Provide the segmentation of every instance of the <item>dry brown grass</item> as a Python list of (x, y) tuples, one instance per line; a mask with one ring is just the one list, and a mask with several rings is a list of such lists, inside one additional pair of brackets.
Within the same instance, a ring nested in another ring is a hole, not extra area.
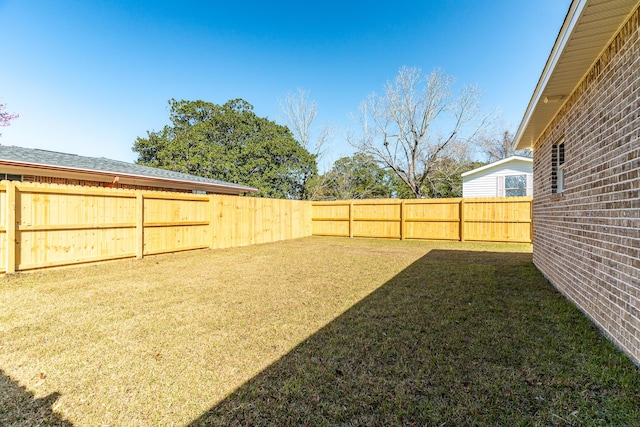
[[(198, 416), (424, 254), (435, 245), (422, 243), (405, 244), (373, 241), (315, 238), (217, 251), (195, 251), (65, 269), (10, 276), (0, 279), (0, 367), (9, 378), (39, 398), (60, 393), (51, 408), (76, 425), (183, 425)], [(4, 421), (18, 419), (8, 413)]]
[(640, 413), (629, 409), (640, 395), (640, 376), (631, 364), (613, 348), (582, 315), (552, 289), (530, 263), (530, 245), (475, 244), (312, 238), (226, 250), (189, 252), (5, 277), (0, 283), (0, 425), (105, 425), (118, 426), (271, 424), (356, 425), (449, 424), (453, 425), (540, 424), (606, 425), (617, 420), (638, 420)]

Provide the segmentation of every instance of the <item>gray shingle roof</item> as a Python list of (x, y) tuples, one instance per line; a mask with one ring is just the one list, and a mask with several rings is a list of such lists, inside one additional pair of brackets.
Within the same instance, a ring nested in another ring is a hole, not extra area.
[(33, 165), (74, 169), (82, 171), (114, 174), (173, 181), (224, 187), (236, 189), (240, 192), (254, 192), (258, 189), (231, 183), (162, 169), (144, 166), (126, 162), (99, 157), (90, 157), (52, 151), (11, 146), (0, 145), (0, 161), (18, 162)]

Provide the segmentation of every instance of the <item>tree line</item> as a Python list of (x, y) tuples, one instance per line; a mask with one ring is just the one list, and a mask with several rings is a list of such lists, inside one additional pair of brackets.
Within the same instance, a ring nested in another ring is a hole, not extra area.
[(438, 69), (425, 76), (418, 68), (402, 67), (395, 79), (386, 84), (382, 95), (372, 94), (361, 103), (356, 119), (360, 129), (345, 136), (356, 151), (353, 155), (338, 159), (328, 171), (319, 174), (317, 164), (335, 131), (327, 124), (315, 130), (317, 106), (302, 88), (279, 102), (286, 125), (256, 115), (251, 104), (241, 99), (233, 99), (222, 105), (203, 101), (169, 100), (171, 123), (158, 131), (147, 131), (147, 137), (137, 137), (132, 149), (138, 156), (136, 163), (256, 187), (261, 197), (322, 200), (377, 198), (421, 198), (460, 197), (462, 193), (461, 173), (485, 163), (471, 160), (480, 150), (490, 162), (513, 154), (511, 133), (505, 131), (497, 137), (488, 133), (492, 116), (481, 111), (479, 90), (474, 86), (467, 86), (454, 93), (453, 88), (454, 79)]

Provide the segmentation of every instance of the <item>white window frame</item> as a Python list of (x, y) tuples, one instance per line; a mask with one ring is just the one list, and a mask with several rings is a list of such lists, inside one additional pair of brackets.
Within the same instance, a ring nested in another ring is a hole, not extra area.
[[(524, 196), (526, 196), (528, 191), (527, 188), (527, 173), (514, 173), (502, 176), (503, 180), (502, 195), (504, 197), (516, 197), (508, 195), (509, 190), (524, 190)], [(507, 187), (507, 178), (511, 177), (524, 177), (524, 187)]]

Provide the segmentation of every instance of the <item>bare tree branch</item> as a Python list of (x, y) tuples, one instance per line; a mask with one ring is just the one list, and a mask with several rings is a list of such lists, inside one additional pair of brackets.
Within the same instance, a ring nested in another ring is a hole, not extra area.
[(313, 154), (319, 159), (323, 154), (324, 147), (333, 136), (333, 128), (327, 124), (322, 125), (318, 130), (313, 128), (317, 113), (317, 104), (314, 100), (309, 100), (309, 91), (298, 87), (296, 93), (287, 93), (285, 99), (277, 101), (284, 116), (285, 123), (292, 133), (295, 139), (306, 149)]
[(489, 162), (494, 162), (515, 155), (519, 155), (531, 158), (532, 154), (531, 150), (525, 150), (515, 151), (513, 147), (513, 135), (508, 131), (502, 131), (499, 137), (495, 135), (488, 136), (484, 136), (479, 137), (479, 143), (482, 152), (486, 155)]
[[(395, 79), (384, 85), (384, 95), (371, 94), (361, 105), (359, 119), (361, 134), (357, 136), (351, 135), (348, 140), (357, 150), (373, 156), (377, 161), (389, 168), (409, 187), (416, 197), (425, 197), (424, 185), (433, 173), (436, 165), (448, 146), (462, 142), (468, 146), (488, 124), (489, 116), (480, 117), (479, 92), (475, 86), (464, 87), (455, 98), (450, 91), (455, 79), (440, 70), (435, 70), (425, 77), (419, 68), (402, 67)], [(439, 134), (439, 126), (448, 128), (443, 137)]]

